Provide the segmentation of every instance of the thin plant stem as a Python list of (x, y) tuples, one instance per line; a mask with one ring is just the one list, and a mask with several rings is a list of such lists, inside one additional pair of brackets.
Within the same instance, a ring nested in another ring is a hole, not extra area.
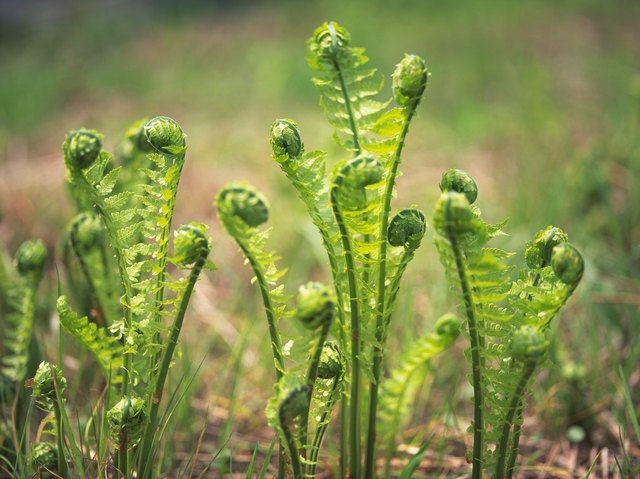
[[(513, 394), (508, 410), (502, 425), (501, 433), (496, 452), (497, 462), (495, 479), (505, 479), (505, 464), (511, 427), (515, 416), (523, 397), (526, 386), (535, 369), (536, 361), (529, 361)], [(511, 448), (517, 448), (517, 443), (513, 443)]]
[(64, 453), (63, 428), (61, 413), (57, 401), (55, 401), (53, 405), (54, 412), (56, 424), (57, 455), (57, 466), (58, 472), (61, 477), (66, 477), (67, 473), (67, 464)]
[(386, 338), (385, 307), (387, 248), (387, 233), (392, 195), (403, 148), (411, 120), (415, 112), (417, 101), (409, 109), (405, 115), (402, 128), (394, 155), (391, 161), (391, 168), (388, 174), (383, 195), (384, 200), (379, 233), (380, 245), (378, 257), (379, 264), (377, 288), (378, 290), (375, 333), (376, 341), (373, 352), (373, 365), (372, 370), (373, 380), (370, 386), (370, 392), (368, 416), (368, 426), (365, 461), (365, 477), (373, 477), (376, 439), (376, 419), (381, 368), (384, 355), (384, 342)]
[(293, 469), (294, 479), (303, 479), (302, 468), (298, 449), (293, 435), (284, 416), (284, 411), (280, 407), (279, 414), (279, 419), (280, 423), (290, 456), (292, 469)]
[[(518, 455), (519, 447), (519, 442), (521, 431), (521, 424), (518, 423), (514, 425), (513, 437), (511, 442), (512, 446), (511, 446), (507, 469), (506, 472), (506, 478), (511, 479), (515, 468)], [(516, 417), (521, 417), (523, 410), (523, 404), (520, 404), (516, 413)]]
[(209, 249), (205, 248), (206, 254), (202, 254), (195, 263), (188, 277), (188, 283), (181, 300), (178, 312), (173, 323), (166, 348), (163, 352), (160, 364), (159, 373), (156, 379), (151, 402), (151, 407), (147, 424), (144, 435), (144, 439), (140, 459), (142, 464), (140, 477), (144, 479), (149, 476), (153, 462), (150, 453), (157, 426), (159, 408), (163, 393), (165, 383), (180, 333), (188, 305), (196, 283), (200, 273), (205, 265)]
[[(472, 289), (468, 280), (463, 258), (463, 254), (452, 231), (447, 225), (446, 232), (454, 255), (462, 292), (467, 319), (470, 341), (472, 364), (472, 373), (474, 397), (474, 409), (473, 432), (474, 441), (472, 463), (472, 479), (481, 479), (483, 458), (483, 439), (484, 435), (483, 424), (483, 394), (481, 384), (481, 368), (482, 360), (480, 349), (482, 339), (478, 331)], [(450, 209), (450, 200), (446, 205), (446, 209)]]
[(337, 389), (340, 382), (340, 375), (334, 379), (329, 400), (327, 404), (327, 409), (321, 416), (320, 421), (320, 425), (317, 429), (312, 444), (309, 460), (310, 463), (307, 476), (312, 479), (314, 478), (320, 446), (328, 425), (329, 420), (328, 419), (336, 400), (335, 395)]
[(331, 191), (331, 202), (343, 245), (348, 279), (351, 326), (351, 388), (349, 417), (350, 425), (350, 465), (349, 469), (351, 478), (358, 479), (361, 465), (360, 426), (360, 332), (358, 297), (352, 248), (350, 239), (339, 208), (336, 195), (338, 186), (334, 185)]
[(312, 355), (307, 374), (308, 398), (305, 411), (302, 416), (299, 435), (302, 447), (302, 453), (303, 457), (306, 457), (306, 453), (307, 435), (309, 419), (309, 414), (314, 387), (317, 377), (318, 369), (324, 344), (328, 335), (332, 321), (325, 321), (321, 329), (314, 349)]

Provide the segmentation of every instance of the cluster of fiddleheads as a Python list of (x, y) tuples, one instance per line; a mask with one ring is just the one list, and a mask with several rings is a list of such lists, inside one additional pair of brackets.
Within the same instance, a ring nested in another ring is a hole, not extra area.
[(472, 455), (473, 477), (479, 479), (486, 470), (499, 479), (512, 477), (516, 464), (522, 414), (527, 387), (543, 365), (547, 344), (546, 333), (552, 319), (566, 302), (580, 281), (584, 267), (582, 256), (558, 227), (549, 227), (539, 232), (526, 246), (525, 255), (527, 268), (519, 272), (518, 279), (512, 279), (513, 268), (504, 261), (513, 254), (487, 245), (490, 240), (500, 234), (503, 224), (489, 225), (481, 219), (479, 210), (474, 204), (478, 194), (476, 183), (466, 172), (451, 169), (445, 173), (440, 184), (442, 195), (436, 205), (433, 222), (437, 233), (435, 242), (447, 275), (459, 298), (467, 320), (465, 333), (470, 343), (466, 355), (471, 367), (470, 380), (473, 386), (474, 417), (472, 427), (474, 442)]

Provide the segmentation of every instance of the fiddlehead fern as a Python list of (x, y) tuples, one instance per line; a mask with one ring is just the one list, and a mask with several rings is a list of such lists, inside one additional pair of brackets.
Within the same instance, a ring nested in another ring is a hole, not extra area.
[(331, 326), (334, 314), (336, 299), (333, 289), (317, 282), (310, 282), (300, 288), (297, 300), (296, 316), (303, 324), (307, 328), (315, 331), (319, 331), (317, 339), (313, 347), (307, 374), (308, 397), (307, 408), (303, 415), (300, 430), (300, 440), (303, 448), (302, 455), (306, 457), (306, 449), (309, 414), (314, 387), (318, 374), (318, 370), (324, 345)]
[(30, 240), (21, 244), (16, 252), (15, 259), (17, 275), (6, 285), (7, 289), (6, 293), (8, 302), (7, 321), (7, 326), (5, 330), (5, 341), (8, 352), (2, 359), (2, 373), (11, 380), (19, 382), (26, 378), (29, 361), (29, 348), (32, 340), (35, 315), (35, 295), (43, 275), (44, 268), (48, 257), (47, 250), (43, 242), (39, 240)]
[(40, 408), (44, 411), (49, 412), (53, 411), (55, 418), (57, 445), (57, 471), (61, 477), (66, 477), (67, 465), (63, 447), (64, 447), (62, 425), (62, 412), (60, 407), (61, 399), (66, 388), (67, 383), (59, 367), (43, 360), (39, 366), (33, 379), (29, 381), (32, 388), (32, 396)]
[(146, 426), (141, 457), (143, 461), (140, 477), (145, 478), (151, 473), (151, 467), (148, 458), (152, 457), (151, 448), (156, 431), (159, 409), (163, 394), (165, 383), (182, 327), (189, 302), (199, 276), (206, 264), (211, 248), (211, 243), (206, 225), (195, 222), (182, 226), (176, 230), (174, 237), (174, 256), (171, 261), (180, 268), (189, 270), (189, 275), (183, 290), (177, 299), (177, 312), (170, 329), (166, 344), (160, 359), (158, 372), (153, 386), (149, 416)]
[(229, 183), (218, 193), (215, 204), (218, 210), (218, 215), (223, 225), (227, 231), (234, 239), (251, 265), (261, 293), (267, 319), (276, 371), (276, 378), (281, 378), (284, 371), (284, 360), (278, 326), (279, 321), (285, 314), (283, 287), (278, 285), (278, 281), (285, 271), (278, 271), (275, 265), (277, 258), (273, 252), (267, 252), (263, 249), (268, 238), (268, 230), (260, 231), (256, 228), (268, 221), (269, 211), (266, 199), (251, 186), (245, 183)]
[(125, 396), (107, 412), (107, 420), (112, 441), (117, 444), (119, 448), (127, 450), (133, 448), (138, 442), (142, 436), (146, 419), (146, 402), (141, 398), (130, 396)]
[(295, 426), (301, 421), (306, 421), (305, 413), (308, 409), (308, 399), (310, 392), (306, 381), (298, 375), (288, 373), (281, 377), (275, 387), (275, 396), (270, 400), (266, 410), (267, 418), (270, 424), (279, 434), (287, 448), (293, 472), (294, 479), (304, 479), (304, 474), (300, 452), (300, 441), (296, 436)]
[(58, 451), (55, 444), (48, 442), (37, 442), (32, 446), (29, 458), (29, 461), (34, 472), (39, 479), (52, 479), (59, 477), (58, 464)]
[(386, 447), (385, 456), (385, 472), (384, 477), (389, 477), (391, 463), (396, 447), (396, 437), (408, 412), (409, 406), (420, 386), (424, 383), (426, 375), (430, 368), (430, 361), (436, 356), (452, 345), (460, 332), (460, 323), (454, 314), (445, 314), (436, 321), (434, 331), (427, 334), (415, 341), (407, 352), (403, 354), (399, 364), (391, 373), (390, 378), (383, 383), (380, 405), (380, 412), (381, 436)]
[[(343, 164), (338, 170), (331, 189), (331, 204), (340, 233), (345, 259), (349, 289), (349, 303), (351, 334), (351, 365), (352, 369), (351, 380), (350, 415), (350, 470), (352, 477), (359, 477), (360, 461), (360, 366), (361, 333), (358, 289), (354, 258), (354, 252), (358, 253), (359, 247), (353, 248), (349, 230), (367, 234), (367, 222), (362, 220), (362, 212), (367, 206), (367, 195), (366, 188), (381, 182), (383, 175), (383, 166), (377, 159), (365, 156), (356, 158)], [(366, 259), (366, 253), (357, 257), (361, 261)]]

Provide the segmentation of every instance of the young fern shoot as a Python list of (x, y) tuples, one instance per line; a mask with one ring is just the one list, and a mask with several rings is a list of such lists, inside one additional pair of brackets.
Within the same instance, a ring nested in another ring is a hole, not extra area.
[(511, 269), (503, 263), (511, 254), (499, 249), (486, 246), (487, 242), (501, 232), (502, 224), (490, 225), (481, 221), (479, 209), (471, 205), (477, 199), (477, 188), (474, 180), (462, 170), (450, 170), (443, 175), (440, 186), (443, 193), (436, 205), (434, 216), (435, 242), (447, 275), (460, 298), (467, 320), (466, 336), (471, 343), (466, 355), (471, 367), (470, 380), (473, 386), (474, 419), (472, 425), (474, 440), (472, 456), (472, 478), (480, 479), (485, 471), (497, 479), (511, 478), (516, 461), (523, 407), (527, 387), (544, 363), (544, 353), (547, 343), (545, 333), (551, 320), (566, 302), (581, 278), (584, 265), (580, 253), (567, 242), (567, 237), (558, 228), (550, 227), (538, 233), (533, 241), (528, 243), (525, 255), (529, 269), (521, 272), (519, 280), (513, 281), (510, 275)]

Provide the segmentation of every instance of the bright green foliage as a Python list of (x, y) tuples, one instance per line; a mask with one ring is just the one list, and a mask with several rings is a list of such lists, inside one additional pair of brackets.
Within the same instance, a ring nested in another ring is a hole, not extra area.
[(86, 317), (80, 317), (71, 309), (65, 296), (60, 296), (57, 301), (57, 309), (61, 325), (92, 354), (98, 365), (105, 379), (111, 378), (111, 383), (116, 384), (121, 381), (121, 377), (117, 373), (122, 365), (122, 346), (118, 340), (105, 328), (97, 325)]
[(310, 282), (300, 287), (297, 299), (296, 317), (309, 329), (315, 329), (324, 324), (331, 321), (333, 317), (336, 299), (333, 289), (317, 282)]
[(389, 378), (382, 384), (380, 408), (380, 437), (386, 448), (385, 454), (388, 465), (395, 451), (396, 437), (408, 416), (412, 402), (430, 370), (430, 361), (437, 355), (449, 347), (459, 335), (460, 327), (460, 321), (452, 314), (446, 314), (437, 320), (434, 332), (429, 333), (416, 340), (403, 355), (399, 363), (392, 371)]
[(31, 240), (21, 244), (16, 253), (15, 258), (16, 266), (15, 270), (7, 265), (4, 269), (2, 276), (3, 295), (5, 299), (6, 319), (5, 328), (3, 332), (5, 346), (9, 352), (2, 358), (2, 374), (14, 381), (20, 382), (26, 378), (30, 356), (29, 351), (32, 340), (35, 315), (35, 297), (47, 259), (47, 250), (41, 240)]
[(40, 364), (32, 381), (32, 395), (38, 404), (43, 410), (48, 411), (52, 410), (57, 401), (58, 396), (62, 397), (64, 391), (67, 383), (59, 367), (43, 360)]
[[(435, 243), (447, 275), (460, 298), (461, 310), (468, 317), (464, 335), (471, 341), (466, 356), (471, 365), (470, 381), (474, 387), (474, 425), (473, 477), (480, 477), (480, 470), (492, 471), (501, 479), (512, 473), (522, 419), (522, 403), (527, 386), (541, 365), (546, 343), (544, 332), (555, 315), (568, 299), (582, 275), (583, 265), (581, 255), (566, 242), (568, 237), (557, 228), (550, 227), (538, 233), (533, 241), (528, 243), (525, 255), (530, 269), (521, 271), (518, 280), (514, 281), (511, 276), (512, 268), (504, 263), (512, 254), (486, 245), (490, 240), (500, 234), (502, 225), (490, 225), (481, 220), (479, 210), (471, 206), (466, 196), (457, 190), (469, 192), (464, 186), (473, 180), (458, 181), (447, 172), (440, 187), (445, 191), (437, 202), (433, 223), (437, 233)], [(456, 178), (466, 178), (465, 172), (455, 171)], [(556, 274), (550, 265), (556, 253)], [(565, 283), (559, 276), (566, 272)]]
[(145, 401), (141, 398), (129, 396), (125, 396), (107, 412), (107, 419), (109, 427), (109, 431), (113, 441), (117, 444), (122, 444), (123, 440), (129, 449), (138, 442), (142, 435), (144, 428), (146, 417), (145, 409), (146, 405)]
[(48, 442), (37, 442), (31, 447), (30, 460), (31, 466), (36, 477), (43, 479), (53, 479), (57, 477), (57, 468), (58, 452), (55, 444)]

